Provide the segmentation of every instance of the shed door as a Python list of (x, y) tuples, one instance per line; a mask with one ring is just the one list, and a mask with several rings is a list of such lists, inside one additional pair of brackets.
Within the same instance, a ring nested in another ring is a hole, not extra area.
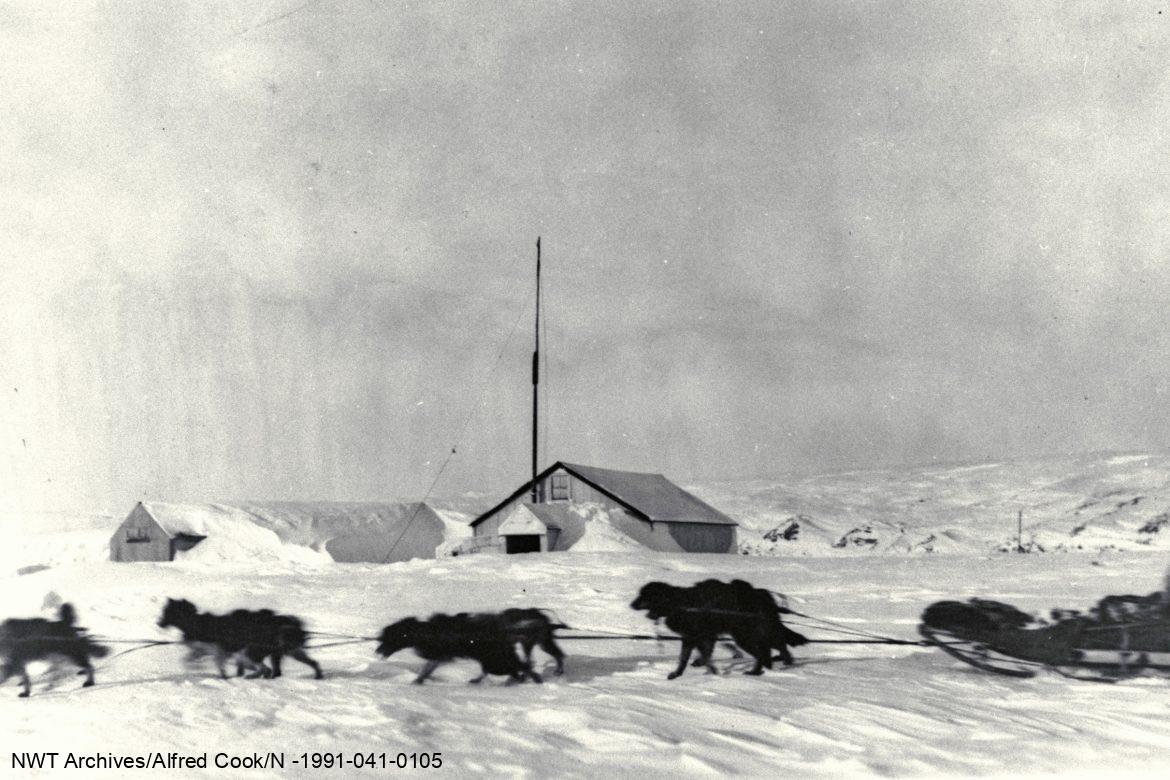
[(532, 534), (530, 535), (510, 535), (505, 537), (505, 553), (510, 554), (540, 552), (541, 548), (541, 539), (540, 535)]

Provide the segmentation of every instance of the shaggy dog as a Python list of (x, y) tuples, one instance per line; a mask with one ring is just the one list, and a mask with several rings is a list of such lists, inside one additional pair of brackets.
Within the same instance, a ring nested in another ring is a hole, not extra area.
[(555, 629), (568, 627), (564, 624), (552, 621), (543, 611), (533, 608), (507, 608), (497, 616), (507, 636), (522, 647), (526, 663), (531, 667), (532, 650), (537, 645), (556, 660), (556, 674), (562, 674), (565, 655), (555, 641)]
[[(251, 672), (250, 677), (279, 677), (281, 673), (280, 661), (286, 654), (313, 668), (316, 680), (324, 677), (319, 664), (308, 656), (304, 650), (307, 634), (300, 619), (292, 616), (276, 614), (271, 610), (236, 610), (226, 615), (200, 613), (191, 601), (168, 599), (158, 623), (159, 627), (176, 627), (183, 633), (183, 642), (192, 648), (194, 656), (210, 650), (222, 677), (227, 678), (225, 663), (229, 657), (236, 659), (239, 673), (246, 669)], [(271, 669), (262, 662), (265, 657), (271, 657)]]
[[(540, 683), (541, 677), (531, 669), (530, 661), (521, 659), (516, 652), (516, 643), (524, 641), (518, 637), (526, 632), (531, 635), (532, 616), (514, 616), (506, 621), (502, 615), (461, 613), (453, 616), (440, 613), (423, 622), (412, 616), (385, 627), (380, 636), (376, 652), (386, 658), (405, 648), (412, 648), (426, 663), (414, 683), (421, 684), (443, 663), (460, 658), (467, 658), (479, 662), (482, 675), (470, 681), (477, 684), (490, 674), (509, 676), (509, 683), (522, 682), (526, 677)], [(551, 627), (549, 627), (549, 644), (535, 640), (527, 646), (529, 653), (533, 644), (539, 644), (556, 657), (559, 667), (563, 655), (548, 649), (557, 647), (551, 641)], [(513, 610), (522, 614), (528, 610)], [(542, 613), (532, 610), (543, 619)]]
[(716, 671), (711, 661), (711, 654), (720, 635), (729, 634), (736, 644), (755, 658), (756, 664), (746, 674), (761, 675), (764, 668), (772, 668), (772, 648), (779, 650), (779, 658), (786, 666), (794, 663), (787, 647), (805, 644), (808, 639), (784, 626), (780, 619), (780, 609), (767, 591), (755, 588), (741, 579), (726, 583), (715, 580), (706, 580), (689, 587), (679, 587), (660, 582), (650, 582), (642, 587), (631, 606), (634, 610), (644, 610), (652, 621), (663, 620), (668, 628), (680, 635), (682, 642), (678, 668), (667, 677), (672, 680), (683, 674), (693, 650), (699, 649), (699, 661), (712, 673)]
[(1024, 628), (1034, 622), (1034, 617), (1009, 604), (987, 599), (972, 598), (967, 602), (948, 600), (933, 603), (924, 610), (921, 620), (925, 626), (963, 636), (977, 636), (1004, 630), (1015, 630)]
[(1146, 596), (1126, 595), (1113, 595), (1102, 598), (1090, 613), (1098, 622), (1115, 624), (1133, 622), (1165, 621), (1167, 617), (1165, 592), (1159, 591)]
[(90, 661), (90, 657), (101, 658), (108, 654), (108, 649), (92, 641), (86, 634), (84, 629), (75, 625), (76, 615), (74, 608), (68, 603), (60, 605), (57, 622), (41, 618), (9, 619), (0, 624), (0, 658), (4, 659), (0, 673), (0, 684), (15, 674), (20, 674), (23, 689), (19, 697), (29, 697), (31, 689), (31, 682), (26, 667), (27, 663), (34, 661), (65, 659), (80, 667), (86, 678), (83, 687), (94, 686), (94, 670)]

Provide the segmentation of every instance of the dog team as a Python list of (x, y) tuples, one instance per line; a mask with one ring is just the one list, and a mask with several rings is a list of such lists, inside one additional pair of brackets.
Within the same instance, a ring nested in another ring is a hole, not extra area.
[[(783, 625), (780, 615), (788, 609), (777, 604), (771, 593), (738, 579), (725, 583), (711, 578), (686, 588), (653, 581), (643, 586), (630, 606), (677, 633), (682, 644), (678, 664), (668, 680), (683, 674), (695, 649), (699, 654), (694, 664), (716, 673), (711, 658), (716, 642), (725, 637), (754, 658), (755, 664), (746, 674), (759, 675), (777, 659), (788, 666), (794, 662), (788, 648), (806, 643), (806, 638)], [(422, 685), (440, 665), (462, 658), (478, 662), (482, 673), (470, 682), (477, 683), (489, 675), (507, 676), (509, 682), (542, 681), (532, 667), (532, 651), (538, 646), (555, 660), (557, 675), (563, 672), (565, 655), (555, 641), (555, 630), (567, 627), (539, 608), (510, 608), (498, 613), (433, 614), (429, 619), (405, 618), (383, 628), (375, 652), (385, 658), (411, 647), (425, 663), (414, 682)], [(187, 599), (168, 599), (157, 626), (177, 629), (190, 652), (189, 659), (211, 655), (221, 676), (228, 677), (227, 662), (234, 661), (237, 675), (268, 678), (281, 676), (281, 661), (286, 655), (312, 668), (317, 679), (324, 677), (320, 665), (305, 652), (309, 633), (299, 618), (267, 610), (238, 610), (222, 615), (201, 612)], [(21, 677), (23, 698), (32, 690), (26, 664), (35, 661), (69, 661), (87, 676), (83, 688), (95, 684), (91, 659), (105, 657), (109, 651), (77, 625), (72, 605), (61, 604), (56, 621), (42, 618), (7, 619), (0, 624), (0, 684), (15, 674)]]

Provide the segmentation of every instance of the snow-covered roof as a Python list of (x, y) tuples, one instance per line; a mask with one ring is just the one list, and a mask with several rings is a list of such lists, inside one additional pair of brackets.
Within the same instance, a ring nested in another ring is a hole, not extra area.
[(573, 523), (578, 521), (578, 515), (566, 504), (526, 504), (525, 507), (537, 517), (547, 527), (551, 528), (562, 529)]
[(544, 534), (550, 527), (559, 530), (559, 526), (549, 526), (543, 518), (539, 518), (528, 505), (519, 505), (499, 524), (498, 534), (502, 536), (532, 534)]
[[(559, 461), (538, 475), (540, 481), (555, 471), (562, 469), (574, 475), (627, 508), (636, 516), (649, 521), (725, 525), (739, 525), (736, 521), (673, 483), (661, 474), (631, 472), (580, 465)], [(531, 490), (532, 479), (509, 497), (473, 521), (473, 526), (494, 514), (519, 496)]]
[(170, 536), (187, 535), (208, 536), (213, 528), (227, 522), (247, 523), (272, 531), (285, 543), (314, 546), (344, 533), (359, 531), (383, 531), (399, 527), (408, 522), (443, 522), (432, 508), (421, 502), (395, 503), (340, 502), (253, 502), (197, 504), (185, 503), (143, 502), (143, 507)]
[(661, 474), (629, 472), (561, 462), (564, 468), (617, 499), (646, 515), (648, 519), (655, 521), (732, 525), (737, 525), (736, 521), (676, 485)]
[(579, 515), (574, 513), (567, 504), (536, 504), (526, 503), (519, 506), (516, 511), (511, 514), (509, 518), (515, 517), (517, 512), (525, 511), (534, 517), (546, 528), (561, 530), (572, 524), (581, 522)]

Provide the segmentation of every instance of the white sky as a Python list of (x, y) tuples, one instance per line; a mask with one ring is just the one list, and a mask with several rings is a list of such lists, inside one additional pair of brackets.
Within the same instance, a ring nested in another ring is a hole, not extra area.
[(533, 242), (543, 235), (546, 274), (549, 458), (665, 473), (679, 481), (1098, 449), (1163, 449), (1170, 437), (1166, 330), (1170, 172), (1164, 128), (1170, 126), (1170, 7), (1159, 3), (387, 3), (362, 0), (207, 3), (0, 4), (0, 382), (0, 506), (126, 510), (137, 500), (421, 498), (453, 445), (460, 450), (435, 487), (437, 494), (514, 489), (528, 473)]

